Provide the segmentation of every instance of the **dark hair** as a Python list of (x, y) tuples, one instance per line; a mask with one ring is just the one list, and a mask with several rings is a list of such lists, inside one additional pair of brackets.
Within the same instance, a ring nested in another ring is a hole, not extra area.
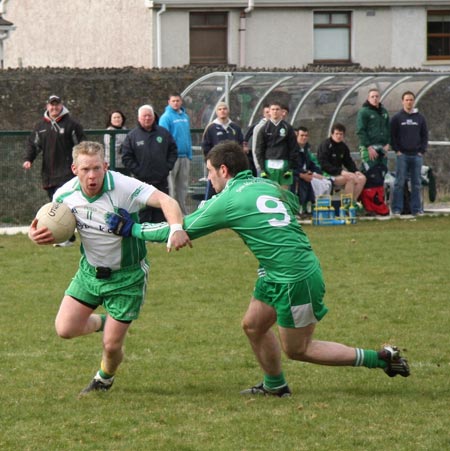
[(416, 98), (415, 94), (411, 91), (405, 91), (402, 95), (401, 99), (403, 100), (406, 95), (410, 95), (413, 96), (414, 100)]
[(122, 119), (122, 127), (125, 125), (126, 121), (126, 117), (123, 112), (117, 109), (112, 111), (111, 111), (108, 117), (107, 123), (106, 124), (106, 128), (113, 125), (111, 123), (111, 118), (114, 113), (118, 113), (121, 115)]
[(273, 100), (275, 101), (271, 101), (269, 104), (269, 108), (270, 107), (273, 105), (279, 106), (280, 108), (284, 108), (281, 103), (282, 102), (280, 102), (276, 100)]
[(301, 131), (307, 133), (309, 133), (309, 129), (308, 128), (303, 126), (300, 126), (294, 129), (294, 130), (298, 132)]
[(229, 140), (225, 140), (214, 146), (212, 150), (208, 153), (206, 158), (215, 169), (219, 169), (221, 165), (225, 165), (228, 169), (229, 174), (233, 177), (240, 172), (249, 169), (248, 159), (241, 146), (237, 142)]
[(173, 92), (168, 95), (168, 99), (169, 101), (171, 97), (177, 97), (182, 98), (181, 94), (180, 94), (177, 92)]
[(332, 135), (335, 130), (343, 132), (345, 135), (346, 129), (346, 128), (343, 124), (339, 123), (335, 123), (332, 127), (331, 132)]

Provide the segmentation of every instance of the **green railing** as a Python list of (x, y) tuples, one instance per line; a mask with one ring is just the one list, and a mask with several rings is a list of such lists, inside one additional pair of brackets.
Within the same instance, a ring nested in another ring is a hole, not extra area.
[[(0, 227), (28, 225), (39, 208), (48, 201), (47, 192), (42, 188), (41, 179), (41, 155), (39, 155), (30, 170), (23, 170), (22, 165), (28, 139), (31, 131), (0, 131)], [(193, 129), (192, 132), (194, 148), (194, 155), (191, 165), (189, 192), (187, 206), (190, 211), (194, 211), (205, 192), (205, 183), (201, 179), (205, 176), (204, 162), (200, 146), (201, 134), (203, 130)], [(103, 143), (105, 133), (111, 135), (110, 145), (111, 161), (114, 162), (115, 135), (124, 131), (97, 129), (99, 130), (84, 130), (90, 140)]]

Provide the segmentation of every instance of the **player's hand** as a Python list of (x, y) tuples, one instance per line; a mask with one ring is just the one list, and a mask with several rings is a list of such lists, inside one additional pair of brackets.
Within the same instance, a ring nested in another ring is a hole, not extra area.
[(260, 177), (263, 178), (268, 178), (268, 174), (265, 172), (261, 172)]
[(53, 244), (55, 241), (52, 232), (46, 227), (40, 227), (38, 230), (37, 226), (38, 220), (35, 218), (32, 222), (29, 229), (28, 234), (30, 239), (37, 244), (42, 245), (46, 245)]
[(290, 170), (286, 171), (285, 171), (283, 175), (283, 178), (287, 178), (286, 179), (291, 177), (292, 175), (292, 171), (288, 171)]
[(113, 213), (108, 213), (106, 217), (106, 222), (112, 232), (116, 235), (124, 237), (130, 237), (132, 233), (132, 228), (135, 223), (126, 209), (119, 208), (118, 211), (119, 214)]
[(175, 224), (170, 226), (170, 230), (169, 237), (167, 243), (167, 249), (169, 253), (173, 248), (178, 251), (180, 249), (186, 246), (186, 245), (192, 248), (192, 244), (188, 235), (182, 228), (181, 224)]

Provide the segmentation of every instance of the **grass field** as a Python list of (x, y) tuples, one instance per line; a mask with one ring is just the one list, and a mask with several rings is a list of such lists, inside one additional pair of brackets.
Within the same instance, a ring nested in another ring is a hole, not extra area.
[(79, 250), (35, 246), (24, 236), (0, 237), (0, 449), (6, 451), (112, 450), (116, 451), (179, 450), (450, 450), (448, 408), (450, 391), (449, 364), (449, 269), (450, 217), (422, 218), (415, 221), (401, 220), (361, 222), (354, 226), (328, 227), (305, 227), (323, 267), (327, 285), (326, 303), (331, 310), (318, 327), (316, 337), (376, 350), (387, 341), (398, 345), (410, 361), (411, 377), (390, 379), (379, 369), (322, 367), (283, 359), (285, 373), (294, 394), (290, 399), (241, 397), (238, 391), (260, 381), (261, 374), (240, 325), (255, 279), (256, 261), (237, 236), (227, 230), (196, 241), (193, 248), (168, 255), (162, 245), (148, 244), (152, 266), (149, 292), (142, 316), (131, 328), (126, 345), (126, 357), (111, 391), (77, 400), (77, 395), (97, 370), (101, 353), (101, 334), (70, 340), (58, 339), (52, 325), (63, 291), (78, 266)]

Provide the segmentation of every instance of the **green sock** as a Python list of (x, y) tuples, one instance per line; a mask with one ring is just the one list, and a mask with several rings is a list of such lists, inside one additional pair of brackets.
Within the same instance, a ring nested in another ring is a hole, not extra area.
[(101, 369), (99, 369), (98, 372), (99, 376), (103, 379), (109, 379), (113, 377), (114, 375), (109, 374), (105, 372)]
[(284, 373), (283, 372), (276, 376), (272, 376), (265, 374), (264, 377), (263, 386), (269, 391), (276, 391), (281, 388), (287, 385), (284, 375)]
[(96, 330), (96, 332), (100, 332), (104, 330), (104, 328), (106, 320), (106, 314), (101, 314), (99, 315), (101, 319), (101, 324), (100, 328)]
[(369, 368), (387, 368), (387, 362), (383, 360), (378, 358), (378, 352), (373, 350), (364, 350), (356, 347), (356, 358), (354, 366), (363, 366)]

